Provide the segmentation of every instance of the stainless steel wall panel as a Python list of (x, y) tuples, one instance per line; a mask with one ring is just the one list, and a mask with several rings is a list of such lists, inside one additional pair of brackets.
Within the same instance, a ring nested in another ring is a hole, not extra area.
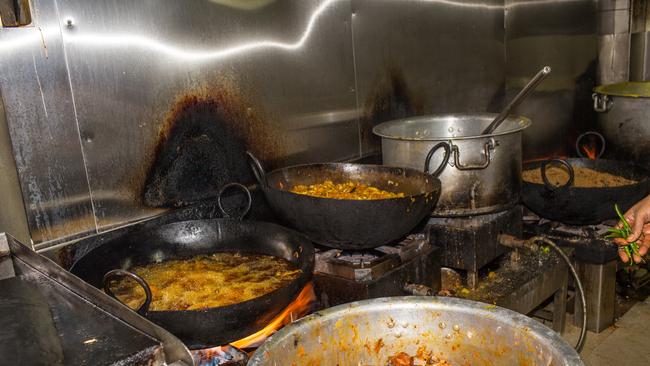
[(352, 55), (349, 1), (325, 0), (266, 1), (252, 9), (235, 7), (240, 2), (224, 1), (96, 1), (60, 0), (63, 37), (67, 54), (96, 216), (100, 230), (157, 213), (159, 209), (148, 207), (142, 202), (142, 188), (155, 161), (161, 134), (168, 134), (180, 103), (192, 100), (229, 103), (238, 116), (243, 111), (255, 116), (229, 122), (246, 132), (246, 143), (268, 161), (296, 162), (337, 160), (359, 156), (359, 143)]
[(529, 159), (557, 155), (573, 154), (573, 141), (580, 133), (592, 128), (595, 121), (595, 115), (592, 109), (591, 93), (596, 81), (598, 43), (597, 36), (597, 2), (590, 0), (523, 1), (506, 0), (507, 65), (506, 82), (508, 99), (512, 98), (537, 71), (546, 64), (553, 68), (553, 72), (528, 99), (515, 112), (533, 120), (533, 126), (524, 132), (524, 158)]
[(8, 233), (25, 243), (31, 243), (31, 239), (23, 199), (9, 135), (8, 126), (6, 122), (4, 108), (2, 104), (2, 98), (0, 98), (0, 197), (2, 197), (2, 208), (0, 211), (0, 232)]
[[(571, 133), (561, 132), (570, 127), (582, 128), (589, 115), (581, 98), (589, 96), (594, 79), (598, 39), (596, 0), (544, 0), (528, 1), (496, 0), (265, 0), (253, 1), (213, 0), (105, 0), (34, 0), (32, 27), (0, 30), (0, 87), (31, 237), (37, 250), (67, 239), (109, 229), (160, 213), (184, 200), (163, 201), (163, 191), (178, 182), (163, 180), (159, 167), (173, 164), (163, 153), (183, 155), (185, 147), (173, 148), (174, 136), (191, 129), (186, 164), (179, 179), (196, 183), (193, 198), (214, 195), (222, 182), (252, 180), (241, 149), (253, 149), (270, 167), (293, 163), (350, 159), (378, 151), (379, 145), (370, 132), (373, 125), (386, 120), (427, 113), (497, 111), (503, 105), (505, 93), (515, 93), (542, 64), (554, 66), (554, 74), (519, 112), (532, 118), (535, 126), (527, 131), (528, 146), (556, 146)], [(612, 0), (606, 10), (619, 11), (620, 5)], [(163, 188), (148, 189), (153, 181), (166, 183)], [(201, 150), (195, 146), (212, 146), (214, 150)], [(223, 160), (212, 169), (213, 160)]]
[[(96, 231), (95, 226), (72, 98), (66, 67), (65, 57), (60, 38), (55, 3), (48, 1), (35, 1), (34, 5), (38, 10), (33, 12), (34, 19), (33, 26), (22, 28), (0, 29), (0, 84), (15, 161), (19, 176), (32, 242), (37, 244), (55, 240), (62, 240)], [(19, 215), (24, 213), (15, 212), (11, 214)]]
[(353, 0), (353, 28), (359, 104), (362, 114), (362, 150), (364, 154), (379, 150), (379, 140), (372, 136), (371, 127), (386, 120), (420, 114), (450, 112), (474, 112), (497, 111), (502, 104), (504, 93), (503, 84), (505, 76), (504, 18), (503, 1), (495, 0), (470, 2), (462, 1), (435, 1)]

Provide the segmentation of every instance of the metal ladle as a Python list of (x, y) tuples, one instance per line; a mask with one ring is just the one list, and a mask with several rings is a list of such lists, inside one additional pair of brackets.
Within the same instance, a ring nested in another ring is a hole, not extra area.
[(537, 73), (515, 97), (487, 127), (483, 130), (482, 135), (488, 135), (493, 133), (501, 124), (515, 107), (517, 107), (531, 92), (535, 90), (538, 85), (551, 73), (551, 66), (545, 66)]

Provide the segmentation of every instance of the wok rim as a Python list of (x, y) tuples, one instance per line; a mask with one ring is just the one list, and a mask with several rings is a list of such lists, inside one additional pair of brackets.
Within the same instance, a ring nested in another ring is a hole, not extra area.
[[(296, 279), (279, 288), (265, 294), (245, 301), (223, 306), (189, 310), (150, 310), (145, 313), (145, 317), (154, 316), (173, 316), (206, 313), (225, 310), (243, 306), (271, 298), (280, 291), (290, 286), (295, 283), (299, 284), (299, 289), (293, 292), (294, 296), (302, 291), (311, 280), (313, 275), (315, 249), (312, 240), (305, 235), (293, 229), (270, 222), (253, 220), (239, 220), (232, 218), (215, 218), (213, 219), (203, 219), (175, 221), (154, 227), (153, 230), (159, 230), (166, 227), (196, 222), (232, 222), (246, 224), (251, 224), (271, 227), (277, 230), (288, 232), (290, 235), (295, 236), (303, 241), (298, 245), (304, 248), (301, 254), (307, 256), (302, 268), (297, 268), (302, 272)], [(121, 238), (117, 238), (101, 245), (93, 249), (80, 258), (71, 266), (69, 271), (76, 276), (74, 269), (76, 265), (86, 256), (92, 253), (93, 251), (113, 242), (118, 243)], [(126, 235), (133, 236), (137, 236), (152, 230), (152, 228), (147, 228)], [(242, 251), (230, 251), (220, 250), (211, 252), (207, 255), (228, 252), (242, 253)], [(246, 253), (250, 253), (267, 255), (286, 260), (285, 258), (263, 253), (251, 251)], [(134, 312), (135, 311), (118, 299), (114, 299)], [(193, 256), (174, 258), (175, 259), (185, 259), (195, 257)], [(154, 263), (148, 262), (144, 265)], [(310, 251), (313, 255), (308, 255)]]
[[(291, 196), (308, 197), (323, 201), (336, 201), (348, 203), (359, 202), (394, 202), (401, 200), (420, 197), (433, 194), (437, 191), (441, 189), (441, 182), (439, 178), (413, 168), (371, 164), (342, 163), (310, 163), (306, 164), (294, 165), (274, 170), (265, 174), (266, 180), (273, 175), (280, 175), (285, 171), (316, 167), (321, 166), (325, 167), (330, 166), (338, 167), (345, 166), (368, 167), (383, 170), (388, 170), (397, 169), (412, 173), (422, 178), (425, 183), (433, 185), (433, 189), (415, 194), (406, 195), (403, 197), (399, 197), (376, 199), (348, 199), (321, 197), (297, 193), (291, 191), (287, 189), (278, 188), (273, 186), (267, 185), (264, 189), (272, 190), (290, 194)], [(432, 179), (428, 183), (426, 179)]]
[[(643, 176), (644, 177), (632, 184), (610, 187), (585, 187), (567, 186), (557, 187), (556, 191), (574, 190), (579, 192), (595, 190), (618, 190), (629, 189), (632, 187), (650, 183), (650, 170), (630, 162), (626, 161), (611, 159), (600, 159), (578, 158), (565, 158), (566, 161), (573, 166), (572, 162), (594, 162), (596, 165), (598, 161), (610, 164), (620, 164), (632, 169), (632, 172), (639, 176)], [(525, 162), (522, 167), (522, 173), (526, 170), (538, 168), (541, 163), (553, 159), (544, 159), (542, 160), (538, 160)], [(527, 181), (522, 178), (522, 184), (531, 186), (537, 189), (546, 187), (545, 183), (536, 183)], [(586, 168), (605, 173), (612, 174), (608, 172), (599, 171), (594, 167), (583, 166)], [(630, 179), (635, 179), (626, 176), (622, 176), (623, 178)]]

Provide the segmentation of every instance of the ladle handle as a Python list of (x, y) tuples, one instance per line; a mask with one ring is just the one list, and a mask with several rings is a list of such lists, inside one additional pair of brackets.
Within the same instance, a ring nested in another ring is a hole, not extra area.
[(483, 130), (482, 135), (488, 135), (493, 133), (507, 117), (513, 109), (517, 107), (531, 92), (535, 90), (538, 85), (551, 73), (551, 66), (546, 66), (541, 69), (501, 112), (490, 124), (487, 128)]
[(152, 293), (150, 287), (146, 281), (141, 277), (135, 273), (120, 269), (116, 269), (110, 271), (105, 274), (102, 281), (103, 283), (103, 288), (105, 293), (119, 301), (122, 302), (121, 300), (117, 298), (110, 288), (110, 284), (112, 280), (117, 279), (124, 277), (128, 277), (132, 279), (142, 287), (145, 293), (145, 300), (143, 304), (135, 311), (139, 314), (144, 316), (148, 312), (150, 305), (152, 301)]

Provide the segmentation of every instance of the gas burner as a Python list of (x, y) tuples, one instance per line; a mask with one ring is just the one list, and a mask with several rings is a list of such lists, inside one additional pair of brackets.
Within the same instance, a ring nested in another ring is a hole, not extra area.
[(349, 251), (337, 249), (321, 250), (317, 250), (316, 255), (316, 260), (315, 271), (361, 282), (371, 281), (379, 278), (396, 267), (422, 253), (431, 247), (423, 233), (409, 236), (401, 242), (372, 249)]
[(352, 301), (387, 296), (398, 296), (410, 294), (408, 285), (418, 284), (430, 287), (435, 291), (439, 290), (440, 277), (439, 248), (431, 245), (424, 234), (416, 234), (409, 236), (400, 242), (371, 249), (363, 250), (347, 251), (336, 249), (317, 249), (315, 259), (315, 279), (321, 303), (326, 306), (331, 306)]
[(196, 350), (192, 350), (191, 352), (195, 365), (200, 366), (245, 366), (248, 360), (248, 356), (244, 351), (232, 346), (218, 346), (218, 347)]
[(371, 267), (379, 261), (381, 253), (374, 253), (373, 251), (367, 252), (352, 252), (341, 251), (332, 259), (343, 264), (348, 264), (353, 267), (361, 269)]

